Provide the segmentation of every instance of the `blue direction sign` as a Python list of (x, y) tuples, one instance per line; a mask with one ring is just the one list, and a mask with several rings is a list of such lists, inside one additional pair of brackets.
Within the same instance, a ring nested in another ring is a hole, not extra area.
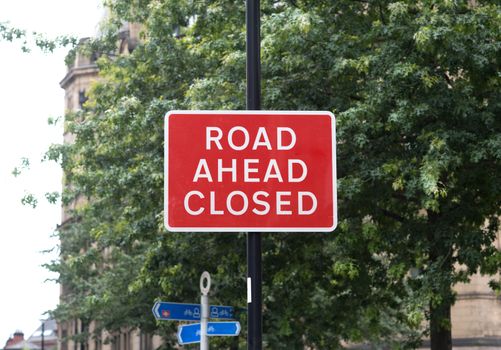
[[(201, 308), (200, 304), (170, 303), (172, 302), (156, 302), (153, 307), (152, 311), (156, 319), (161, 320), (195, 321), (200, 321), (201, 315)], [(230, 306), (210, 306), (210, 312), (209, 317), (215, 319), (234, 319), (234, 308)]]
[[(241, 327), (239, 321), (233, 321), (231, 322), (209, 322), (207, 329), (207, 336), (238, 336), (240, 332)], [(179, 343), (182, 345), (200, 342), (201, 328), (200, 323), (195, 323), (191, 324), (179, 325), (177, 335)]]
[(208, 322), (207, 335), (210, 336), (235, 336), (239, 335), (241, 328), (239, 321), (231, 321), (229, 322)]

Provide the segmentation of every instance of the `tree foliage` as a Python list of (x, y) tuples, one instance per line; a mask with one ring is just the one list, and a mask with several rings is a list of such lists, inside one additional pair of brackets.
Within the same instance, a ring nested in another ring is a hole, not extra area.
[(12, 27), (9, 22), (0, 22), (0, 41), (17, 42), (21, 43), (21, 47), (22, 51), (27, 53), (30, 52), (33, 47), (37, 47), (45, 53), (53, 52), (57, 47), (75, 47), (77, 43), (77, 38), (66, 35), (61, 35), (54, 38), (47, 37), (47, 35), (35, 31), (29, 32), (20, 28)]
[[(337, 115), (338, 143), (339, 228), (332, 234), (263, 234), (264, 348), (281, 349), (337, 349), (343, 341), (386, 343), (395, 348), (412, 348), (423, 335), (423, 321), (430, 318), (432, 339), (440, 331), (448, 331), (446, 314), (439, 312), (455, 302), (451, 287), (478, 271), (492, 275), (500, 269), (501, 257), (493, 245), (501, 203), (501, 127), (500, 50), (501, 9), (497, 1), (422, 0), (418, 1), (262, 0), (262, 81), (263, 110), (330, 110)], [(97, 320), (99, 327), (114, 331), (124, 327), (136, 327), (165, 336), (167, 349), (174, 346), (174, 323), (155, 323), (150, 310), (156, 299), (191, 303), (198, 300), (198, 277), (204, 269), (213, 274), (212, 302), (241, 307), (240, 319), (245, 326), (245, 235), (224, 233), (167, 233), (163, 226), (163, 115), (171, 109), (245, 109), (245, 3), (225, 0), (145, 0), (139, 1), (109, 0), (111, 33), (124, 21), (143, 24), (143, 42), (129, 55), (98, 60), (101, 79), (93, 88), (84, 110), (67, 116), (66, 128), (76, 136), (74, 144), (54, 146), (48, 156), (61, 162), (68, 186), (62, 197), (66, 204), (77, 200), (82, 204), (73, 212), (73, 221), (61, 229), (61, 259), (49, 265), (69, 291), (54, 313), (61, 319)], [(244, 336), (237, 340), (216, 340), (221, 348), (243, 348)]]

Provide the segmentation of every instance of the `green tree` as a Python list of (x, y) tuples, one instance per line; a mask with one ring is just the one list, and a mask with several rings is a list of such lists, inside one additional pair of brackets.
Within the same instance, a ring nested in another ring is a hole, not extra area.
[[(491, 275), (498, 271), (501, 259), (493, 245), (501, 203), (500, 161), (501, 157), (500, 40), (501, 10), (497, 1), (386, 1), (268, 0), (262, 2), (262, 42), (263, 108), (281, 110), (328, 110), (336, 112), (338, 129), (339, 227), (333, 234), (265, 234), (263, 243), (265, 348), (279, 349), (339, 349), (342, 340), (390, 344), (395, 349), (415, 347), (422, 335), (421, 323), (428, 318), (432, 349), (451, 349), (450, 308), (454, 301), (453, 285), (478, 271)], [(144, 30), (143, 43), (129, 56), (99, 59), (102, 80), (94, 86), (85, 110), (67, 117), (67, 129), (77, 137), (73, 145), (53, 146), (47, 157), (61, 161), (69, 186), (62, 198), (67, 203), (83, 197), (88, 200), (73, 213), (74, 221), (61, 231), (61, 259), (50, 266), (71, 291), (54, 312), (59, 318), (97, 320), (100, 327), (113, 331), (129, 325), (165, 335), (167, 349), (175, 344), (173, 323), (155, 323), (149, 311), (156, 298), (185, 302), (198, 300), (197, 281), (202, 270), (209, 270), (214, 278), (213, 301), (245, 308), (245, 234), (182, 234), (165, 232), (162, 222), (163, 174), (163, 114), (172, 109), (245, 109), (245, 27), (244, 4), (227, 0), (206, 1), (172, 0), (131, 2), (118, 0), (110, 1), (110, 34), (124, 21), (142, 23)], [(218, 340), (220, 346), (237, 349), (239, 340)]]
[(35, 46), (45, 52), (53, 52), (58, 47), (75, 47), (77, 43), (77, 38), (67, 35), (63, 35), (53, 38), (48, 38), (45, 34), (36, 32), (28, 32), (25, 30), (20, 28), (12, 27), (9, 22), (0, 22), (0, 41), (17, 42), (21, 43), (21, 50), (27, 53), (31, 51), (31, 48)]

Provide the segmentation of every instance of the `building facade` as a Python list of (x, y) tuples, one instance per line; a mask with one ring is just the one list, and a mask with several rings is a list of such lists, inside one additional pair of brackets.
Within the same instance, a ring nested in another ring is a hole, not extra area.
[[(489, 286), (489, 281), (495, 277), (499, 278), (499, 276), (483, 276), (480, 274), (476, 274), (471, 279), (470, 283), (464, 284), (458, 284), (455, 288), (457, 295), (456, 302), (451, 311), (453, 344), (456, 349), (475, 350), (479, 349), (486, 350), (501, 349), (501, 296), (495, 293)], [(495, 244), (497, 249), (501, 249), (501, 233), (498, 232)]]
[(5, 345), (2, 350), (41, 350), (41, 347), (37, 344), (32, 342), (28, 339), (24, 339), (24, 334), (21, 330), (16, 330), (14, 334), (7, 340)]
[[(57, 328), (58, 350), (154, 350), (162, 344), (160, 337), (145, 334), (138, 329), (125, 329), (113, 334), (106, 332), (81, 340), (80, 334), (87, 332), (93, 335), (96, 325), (92, 320), (88, 325), (80, 320), (76, 319), (69, 322), (60, 322)], [(65, 92), (65, 109), (66, 113), (76, 112), (82, 108), (87, 99), (87, 93), (92, 84), (98, 80), (98, 67), (96, 63), (98, 56), (94, 54), (89, 57), (77, 52), (74, 62), (69, 66), (66, 74), (60, 83)], [(132, 24), (124, 24), (119, 33), (119, 41), (117, 45), (117, 54), (128, 54), (135, 48), (139, 40), (140, 26)], [(82, 202), (78, 200), (62, 208), (62, 222), (60, 229), (64, 230), (65, 225), (71, 225), (71, 210), (79, 206)], [(64, 137), (64, 143), (74, 143), (74, 136), (65, 130)], [(60, 287), (60, 298), (63, 300), (67, 291), (63, 283)], [(85, 38), (80, 41), (81, 46), (91, 39)], [(63, 186), (70, 186), (63, 181)]]

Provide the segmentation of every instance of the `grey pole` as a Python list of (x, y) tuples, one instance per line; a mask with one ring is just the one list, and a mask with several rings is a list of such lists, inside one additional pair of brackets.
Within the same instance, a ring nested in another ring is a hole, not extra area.
[(200, 342), (200, 350), (209, 350), (209, 342), (207, 334), (208, 323), (209, 317), (209, 300), (208, 295), (210, 288), (211, 281), (210, 278), (210, 274), (206, 271), (204, 271), (201, 276), (200, 280), (201, 300), (201, 318), (200, 331), (201, 329), (200, 337), (201, 335)]
[(208, 323), (209, 306), (208, 297), (207, 295), (202, 295), (201, 298), (201, 340), (200, 345), (201, 343), (200, 349), (203, 350), (209, 350), (209, 345), (207, 333)]

